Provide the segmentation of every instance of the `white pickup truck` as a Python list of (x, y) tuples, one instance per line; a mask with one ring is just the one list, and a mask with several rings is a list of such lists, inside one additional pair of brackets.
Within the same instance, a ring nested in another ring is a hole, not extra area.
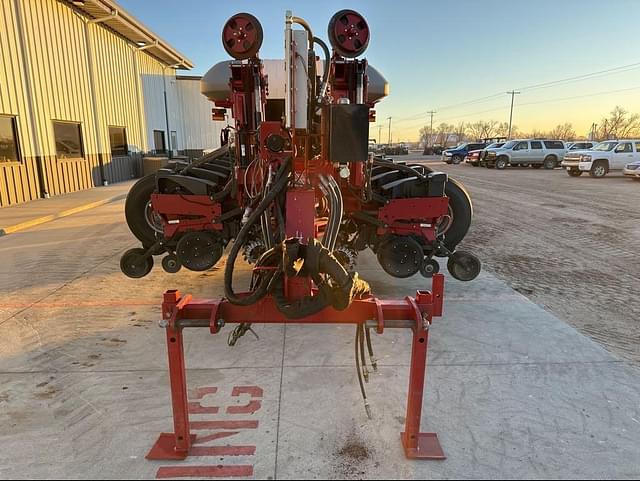
[(640, 140), (611, 140), (602, 142), (589, 150), (570, 151), (564, 157), (561, 166), (567, 170), (568, 175), (575, 177), (581, 176), (583, 172), (588, 172), (592, 177), (599, 178), (603, 178), (610, 170), (623, 170), (627, 164), (640, 160)]

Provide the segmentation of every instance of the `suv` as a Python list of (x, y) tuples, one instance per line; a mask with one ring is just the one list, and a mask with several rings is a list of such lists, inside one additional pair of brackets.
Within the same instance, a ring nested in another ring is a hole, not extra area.
[(566, 152), (566, 148), (562, 140), (549, 140), (527, 139), (525, 140), (512, 140), (505, 143), (502, 147), (487, 149), (482, 153), (482, 163), (490, 168), (494, 167), (501, 170), (510, 165), (518, 165), (526, 167), (530, 165), (536, 168), (544, 167), (546, 169), (552, 169), (558, 166)]
[(561, 165), (567, 170), (568, 175), (575, 177), (581, 176), (583, 172), (588, 172), (592, 177), (599, 178), (604, 177), (610, 170), (623, 170), (627, 164), (640, 160), (640, 140), (625, 140), (623, 141), (613, 140), (602, 142), (590, 150), (577, 151), (573, 151), (566, 154)]
[(453, 164), (455, 165), (460, 164), (470, 151), (483, 149), (488, 145), (485, 143), (463, 143), (453, 148), (449, 149), (443, 151), (442, 156), (442, 160), (448, 164)]

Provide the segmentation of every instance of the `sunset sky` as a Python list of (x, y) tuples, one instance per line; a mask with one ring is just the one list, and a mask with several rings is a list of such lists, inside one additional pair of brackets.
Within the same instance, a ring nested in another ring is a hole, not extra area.
[[(515, 98), (514, 125), (525, 131), (549, 129), (562, 122), (571, 122), (579, 135), (587, 134), (592, 122), (597, 122), (617, 105), (640, 113), (640, 35), (637, 28), (640, 17), (640, 0), (575, 0), (526, 2), (501, 0), (415, 1), (260, 0), (225, 2), (210, 0), (118, 0), (122, 6), (191, 59), (196, 66), (192, 73), (201, 75), (213, 64), (228, 57), (221, 46), (220, 31), (227, 18), (240, 11), (250, 12), (261, 21), (265, 35), (261, 58), (283, 58), (284, 13), (288, 9), (309, 21), (316, 35), (326, 39), (327, 24), (333, 13), (344, 8), (356, 9), (366, 17), (372, 33), (366, 59), (385, 75), (391, 85), (391, 95), (377, 107), (378, 124), (384, 125), (382, 140), (387, 141), (387, 117), (392, 116), (392, 140), (417, 140), (419, 128), (428, 124), (426, 111), (435, 109), (434, 124), (487, 120), (508, 121), (510, 97), (505, 92), (514, 88), (523, 92)], [(628, 67), (580, 80), (526, 88), (623, 66)]]

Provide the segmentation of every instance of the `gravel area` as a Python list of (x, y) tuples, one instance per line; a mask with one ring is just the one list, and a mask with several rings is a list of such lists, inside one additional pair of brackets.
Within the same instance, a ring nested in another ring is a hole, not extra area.
[(515, 289), (560, 317), (613, 352), (635, 363), (640, 363), (640, 183), (613, 172), (603, 179), (593, 179), (587, 175), (572, 179), (561, 169), (550, 170), (525, 168), (511, 168), (501, 171), (463, 164), (458, 166), (448, 165), (433, 159), (417, 156), (415, 160), (424, 162), (462, 181), (471, 193), (475, 215), (471, 231), (462, 246), (482, 257), (484, 268), (506, 281)]

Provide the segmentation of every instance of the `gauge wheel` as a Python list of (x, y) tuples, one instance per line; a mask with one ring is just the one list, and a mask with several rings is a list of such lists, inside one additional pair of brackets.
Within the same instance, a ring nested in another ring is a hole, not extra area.
[(463, 185), (450, 177), (445, 186), (445, 194), (449, 200), (449, 206), (448, 215), (442, 218), (436, 226), (438, 235), (444, 235), (444, 245), (450, 251), (454, 251), (456, 247), (463, 239), (466, 235), (470, 227), (473, 215), (473, 209), (471, 199)]
[(154, 212), (151, 205), (151, 196), (156, 190), (155, 174), (150, 174), (140, 179), (132, 186), (127, 195), (125, 203), (125, 217), (129, 228), (136, 238), (141, 241), (143, 245), (150, 246), (154, 244), (156, 240), (156, 233), (162, 233), (163, 228), (161, 219)]

